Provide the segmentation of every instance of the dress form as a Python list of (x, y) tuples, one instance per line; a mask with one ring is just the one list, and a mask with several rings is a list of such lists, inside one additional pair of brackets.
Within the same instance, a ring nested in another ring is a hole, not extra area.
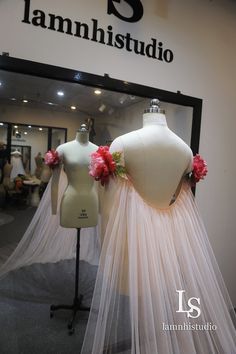
[(96, 184), (91, 176), (89, 176), (88, 169), (90, 161), (90, 155), (97, 150), (97, 146), (89, 141), (89, 133), (85, 124), (82, 124), (76, 135), (75, 140), (61, 145), (56, 149), (62, 162), (59, 166), (53, 169), (51, 190), (52, 208), (52, 215), (57, 213), (58, 185), (62, 164), (64, 165), (64, 169), (67, 176), (68, 184), (61, 201), (60, 210), (60, 226), (67, 228), (77, 228), (76, 258), (75, 277), (75, 288), (73, 304), (69, 305), (59, 304), (61, 305), (51, 305), (50, 310), (50, 316), (54, 317), (54, 311), (62, 309), (72, 310), (72, 317), (68, 324), (69, 334), (73, 334), (76, 315), (78, 311), (89, 311), (90, 308), (82, 305), (83, 295), (79, 294), (79, 272), (80, 250), (80, 229), (90, 227), (96, 226), (98, 221), (98, 198)]
[(41, 152), (39, 152), (35, 157), (35, 165), (36, 163), (35, 175), (38, 179), (39, 178), (41, 177), (41, 173), (43, 168), (43, 158)]
[[(167, 127), (164, 114), (158, 109), (151, 108), (143, 117), (143, 128), (117, 138), (111, 145), (111, 152), (119, 151), (123, 153), (124, 163), (127, 172), (128, 180), (124, 178), (113, 179), (105, 191), (103, 205), (108, 217), (94, 292), (90, 315), (81, 354), (124, 353), (152, 354), (195, 353), (202, 354), (235, 353), (236, 347), (235, 329), (230, 314), (234, 320), (233, 306), (230, 301), (218, 267), (213, 255), (203, 224), (192, 195), (190, 184), (181, 178), (192, 169), (192, 153), (188, 146)], [(201, 300), (201, 316), (190, 319), (186, 312), (179, 313), (177, 289), (184, 289), (186, 299), (195, 296)], [(212, 322), (218, 330), (180, 330), (188, 323), (203, 326)], [(182, 188), (177, 200), (170, 206), (171, 199), (179, 184)], [(177, 330), (170, 329), (169, 324), (176, 326)]]
[(156, 100), (152, 100), (150, 108), (146, 110), (143, 116), (143, 128), (124, 135), (114, 140), (111, 146), (111, 152), (116, 151), (122, 151), (124, 155), (126, 170), (131, 179), (134, 186), (138, 193), (150, 204), (158, 208), (164, 208), (168, 207), (181, 182), (182, 177), (192, 169), (192, 152), (188, 145), (168, 128), (164, 112), (156, 105)]
[[(56, 149), (62, 161), (68, 181), (68, 185), (63, 196), (60, 207), (60, 225), (67, 228), (82, 228), (96, 226), (98, 218), (98, 199), (96, 185), (92, 177), (89, 176), (88, 172), (88, 168), (90, 161), (90, 157), (91, 153), (97, 150), (97, 146), (89, 141), (89, 132), (83, 124), (76, 134), (75, 140), (69, 142), (61, 145)], [(61, 164), (53, 170), (51, 194), (52, 200), (52, 214), (56, 214), (57, 208), (58, 184), (62, 164)]]

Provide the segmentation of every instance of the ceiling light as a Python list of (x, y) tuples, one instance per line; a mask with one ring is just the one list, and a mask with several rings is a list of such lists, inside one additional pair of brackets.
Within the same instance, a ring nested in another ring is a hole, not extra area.
[(16, 129), (15, 134), (19, 134), (19, 131), (17, 130)]
[(30, 125), (28, 125), (28, 128), (32, 128), (32, 126)]
[(72, 106), (70, 107), (72, 110), (76, 110), (76, 106)]
[(97, 95), (100, 95), (102, 93), (101, 90), (97, 89), (93, 92)]
[(24, 99), (23, 102), (24, 103), (28, 103), (28, 100)]
[(40, 131), (42, 131), (44, 129), (40, 127), (39, 130)]
[(100, 113), (101, 112), (104, 112), (106, 108), (107, 107), (103, 104), (101, 104), (99, 108)]
[(57, 95), (62, 97), (63, 95), (64, 97), (64, 92), (62, 91), (57, 91)]
[(2, 82), (0, 80), (0, 88), (2, 86)]
[(16, 125), (14, 125), (14, 128), (18, 128), (18, 126)]
[(16, 101), (16, 98), (12, 97), (14, 98), (11, 98), (12, 101)]
[(53, 105), (53, 103), (52, 102), (48, 102), (48, 105)]
[(4, 124), (5, 123), (0, 123), (0, 126), (3, 126)]
[(25, 132), (24, 131), (24, 135), (27, 135), (29, 133)]

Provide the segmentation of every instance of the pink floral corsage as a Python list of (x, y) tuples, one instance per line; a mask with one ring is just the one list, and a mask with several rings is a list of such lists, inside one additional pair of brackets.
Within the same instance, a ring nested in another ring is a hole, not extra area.
[(52, 168), (55, 168), (58, 164), (59, 166), (60, 160), (60, 159), (59, 155), (57, 151), (52, 149), (53, 150), (49, 150), (45, 155), (45, 159), (44, 157), (45, 163), (45, 164)]
[(193, 169), (191, 173), (190, 172), (190, 177), (191, 185), (194, 186), (201, 180), (203, 180), (206, 175), (207, 175), (208, 171), (207, 164), (205, 160), (198, 154), (196, 154), (193, 158)]
[(100, 181), (102, 186), (103, 186), (109, 183), (109, 179), (117, 176), (121, 176), (121, 177), (125, 175), (125, 169), (121, 162), (121, 157), (122, 153), (118, 152), (110, 153), (108, 146), (100, 146), (97, 151), (91, 154), (91, 161), (89, 167), (89, 175), (93, 177), (96, 181)]

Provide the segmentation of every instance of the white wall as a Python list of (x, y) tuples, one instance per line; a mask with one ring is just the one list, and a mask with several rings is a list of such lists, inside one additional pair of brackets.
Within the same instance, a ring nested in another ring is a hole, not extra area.
[(212, 1), (200, 0), (169, 0), (165, 1), (143, 0), (144, 8), (144, 18), (136, 24), (128, 24), (106, 14), (107, 1), (81, 0), (56, 1), (42, 0), (34, 0), (32, 4), (33, 9), (37, 8), (87, 22), (92, 18), (98, 19), (101, 26), (113, 25), (115, 31), (122, 33), (130, 32), (134, 36), (147, 41), (153, 36), (163, 41), (175, 54), (174, 62), (169, 64), (160, 62), (110, 47), (21, 23), (23, 12), (23, 1), (11, 0), (2, 0), (0, 4), (0, 51), (7, 51), (12, 56), (48, 63), (98, 74), (108, 73), (112, 77), (172, 91), (179, 90), (183, 93), (204, 99), (202, 123), (200, 152), (208, 160), (209, 172), (208, 179), (198, 187), (197, 198), (216, 256), (233, 300), (236, 306), (236, 285), (234, 281), (235, 259), (235, 233), (236, 228), (235, 207), (236, 198), (235, 177), (236, 173), (235, 154), (235, 139), (236, 121), (235, 117), (236, 47), (236, 2), (228, 0), (216, 0)]

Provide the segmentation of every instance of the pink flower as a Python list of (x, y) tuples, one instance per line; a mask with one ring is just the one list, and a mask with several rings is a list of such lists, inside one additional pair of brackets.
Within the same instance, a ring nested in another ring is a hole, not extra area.
[(59, 164), (60, 160), (60, 158), (58, 152), (52, 149), (53, 150), (49, 150), (45, 155), (45, 164), (52, 168), (53, 168)]
[(191, 179), (194, 185), (206, 176), (208, 171), (206, 161), (198, 154), (196, 154), (193, 159), (193, 167)]
[(95, 178), (95, 180), (99, 181), (100, 180), (103, 186), (109, 182), (109, 178), (114, 176), (115, 171), (116, 167), (116, 163), (113, 159), (112, 155), (109, 151), (109, 147), (107, 146), (100, 146), (97, 151), (91, 154), (91, 162), (89, 168), (89, 175)]

